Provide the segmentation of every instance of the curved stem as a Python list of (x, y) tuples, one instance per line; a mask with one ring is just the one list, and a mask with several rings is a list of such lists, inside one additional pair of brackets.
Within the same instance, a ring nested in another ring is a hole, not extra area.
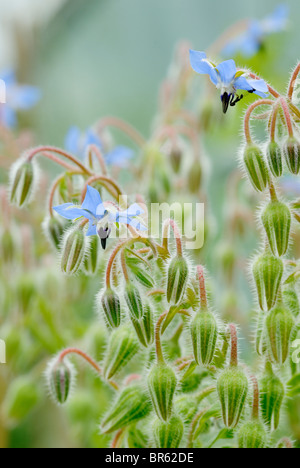
[(178, 227), (176, 223), (173, 219), (169, 219), (164, 222), (163, 229), (163, 248), (168, 251), (168, 246), (169, 228), (171, 227), (173, 230), (175, 236), (177, 252), (178, 256), (182, 257), (183, 253), (181, 235), (179, 231)]
[(205, 284), (204, 271), (203, 267), (200, 265), (198, 265), (197, 268), (198, 277), (199, 281), (200, 297), (200, 303), (202, 311), (207, 309), (207, 297)]
[(127, 284), (129, 280), (128, 270), (127, 269), (126, 262), (125, 249), (123, 249), (121, 253), (121, 264), (124, 277), (125, 280)]
[[(272, 94), (275, 98), (278, 98), (280, 95), (280, 93), (272, 87), (266, 83), (269, 91), (271, 95)], [(255, 74), (251, 72), (250, 71), (249, 76), (254, 79), (260, 80), (261, 78)]]
[(249, 106), (246, 112), (244, 119), (244, 130), (246, 141), (248, 144), (252, 144), (251, 132), (250, 129), (250, 120), (251, 114), (258, 106), (265, 105), (269, 105), (273, 106), (274, 105), (274, 101), (269, 99), (262, 99), (255, 102)]
[[(60, 183), (64, 178), (66, 175), (66, 173), (59, 175), (51, 187), (49, 196), (48, 205), (49, 213), (51, 217), (54, 215), (53, 210), (53, 206), (55, 193)], [(70, 175), (82, 175), (82, 172), (78, 171), (74, 171), (74, 172), (67, 174)]]
[(188, 435), (187, 446), (189, 448), (193, 448), (193, 442), (196, 426), (201, 417), (207, 412), (207, 407), (206, 409), (199, 411), (195, 416), (192, 422), (190, 430)]
[(120, 441), (121, 438), (124, 431), (123, 427), (122, 429), (121, 429), (117, 431), (115, 436), (112, 442), (111, 443), (111, 448), (118, 448)]
[(295, 85), (298, 75), (300, 71), (300, 64), (299, 62), (295, 69), (290, 80), (289, 86), (288, 89), (288, 98), (291, 99), (292, 99), (293, 94)]
[(94, 153), (98, 161), (100, 166), (103, 173), (103, 175), (107, 175), (107, 170), (105, 160), (103, 155), (100, 149), (97, 145), (93, 144), (90, 144), (87, 149), (88, 152), (91, 156), (92, 158), (93, 153)]
[[(28, 161), (30, 161), (34, 157), (40, 153), (41, 153), (45, 156), (51, 159), (49, 153), (55, 153), (71, 161), (81, 169), (84, 173), (92, 175), (92, 172), (89, 170), (79, 161), (73, 156), (69, 153), (62, 149), (52, 146), (39, 146), (29, 151), (28, 157)], [(60, 163), (61, 165), (63, 161), (57, 160), (55, 161)]]
[(271, 115), (270, 134), (270, 138), (271, 142), (273, 142), (275, 141), (276, 131), (276, 125), (278, 114), (278, 104), (275, 104), (274, 107), (273, 111)]
[(280, 104), (283, 110), (285, 118), (286, 124), (288, 131), (290, 137), (293, 137), (293, 127), (291, 118), (288, 105), (286, 101), (282, 96), (280, 99)]
[(273, 182), (271, 180), (269, 187), (269, 189), (271, 201), (275, 202), (278, 201), (278, 197), (277, 196), (275, 187)]
[(42, 152), (41, 155), (65, 168), (68, 171), (74, 171), (77, 169), (76, 166), (70, 164), (65, 161), (62, 160), (53, 154), (49, 152)]
[(111, 126), (119, 129), (124, 133), (128, 135), (139, 147), (143, 147), (146, 143), (145, 139), (136, 129), (126, 122), (116, 117), (105, 117), (99, 121), (97, 125), (100, 132), (105, 127)]
[(237, 338), (237, 330), (235, 325), (234, 324), (230, 324), (229, 327), (231, 338), (231, 356), (230, 365), (233, 366), (237, 366), (238, 364), (238, 357)]
[[(105, 185), (102, 184), (111, 195), (119, 202), (119, 200), (122, 196), (122, 191), (118, 185), (118, 184), (114, 182), (111, 178), (104, 176), (95, 176), (97, 175), (90, 177), (86, 182), (82, 191), (82, 202), (84, 201), (86, 194), (88, 185), (90, 185), (94, 183), (95, 182), (104, 183)], [(108, 189), (107, 184), (109, 184), (116, 192), (116, 194)]]
[(161, 335), (160, 333), (161, 329), (161, 325), (166, 316), (167, 316), (168, 312), (164, 312), (159, 318), (156, 325), (155, 330), (155, 340), (156, 352), (157, 362), (158, 364), (162, 364), (164, 363), (164, 359), (162, 350), (161, 341)]

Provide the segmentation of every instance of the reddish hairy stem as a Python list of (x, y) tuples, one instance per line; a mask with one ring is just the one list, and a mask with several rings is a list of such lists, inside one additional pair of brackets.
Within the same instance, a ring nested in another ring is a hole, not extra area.
[[(52, 217), (54, 213), (53, 212), (53, 202), (55, 194), (56, 191), (60, 183), (64, 178), (66, 174), (64, 173), (57, 177), (57, 179), (56, 179), (51, 187), (49, 197), (48, 205), (50, 216)], [(75, 171), (69, 174), (70, 175), (82, 175), (82, 172), (78, 171)]]
[(252, 414), (252, 418), (254, 419), (258, 419), (259, 417), (259, 387), (257, 378), (253, 375), (250, 376), (253, 386), (253, 397)]
[(300, 62), (296, 67), (293, 73), (289, 84), (288, 91), (288, 98), (291, 99), (292, 99), (293, 94), (296, 80), (300, 71)]
[(282, 96), (280, 99), (280, 104), (283, 110), (285, 118), (286, 124), (288, 131), (290, 137), (293, 137), (293, 127), (291, 118), (288, 105), (286, 101)]
[(269, 99), (262, 99), (255, 102), (249, 106), (246, 112), (244, 120), (244, 130), (246, 141), (249, 144), (253, 143), (252, 142), (250, 127), (250, 122), (251, 114), (258, 106), (263, 105), (269, 105), (273, 106), (274, 105), (274, 101)]
[(237, 330), (235, 325), (234, 324), (230, 324), (229, 327), (231, 338), (231, 356), (230, 365), (233, 366), (237, 366), (238, 364), (238, 356), (237, 337)]
[[(122, 192), (120, 188), (111, 178), (104, 176), (95, 176), (97, 175), (90, 177), (86, 182), (82, 191), (82, 195), (81, 200), (83, 202), (85, 198), (87, 190), (88, 185), (92, 184), (95, 182), (104, 183), (103, 185), (110, 194), (119, 202), (119, 197), (123, 196), (122, 195)], [(116, 194), (111, 191), (107, 188), (107, 184), (109, 184), (116, 192)]]
[(163, 231), (163, 245), (164, 249), (168, 251), (168, 244), (169, 228), (171, 227), (173, 230), (175, 236), (177, 252), (178, 256), (182, 257), (183, 251), (182, 246), (182, 242), (180, 233), (178, 227), (176, 223), (173, 219), (169, 219), (164, 222)]
[(205, 284), (204, 271), (203, 267), (200, 265), (198, 265), (197, 268), (198, 277), (199, 281), (200, 297), (201, 310), (202, 309), (204, 310), (207, 309), (207, 297)]
[(43, 152), (42, 155), (47, 158), (63, 167), (68, 171), (74, 171), (78, 168), (77, 167), (66, 162), (57, 157), (53, 154), (49, 152)]
[[(272, 94), (275, 98), (278, 98), (280, 95), (280, 93), (272, 87), (266, 83), (269, 91), (271, 95)], [(251, 72), (250, 71), (249, 75), (251, 78), (259, 80), (261, 79), (260, 77)]]
[(276, 125), (278, 114), (278, 105), (277, 103), (274, 107), (271, 117), (270, 132), (270, 138), (273, 143), (275, 140), (276, 129)]
[(146, 144), (146, 140), (145, 139), (136, 129), (126, 122), (116, 117), (105, 117), (98, 122), (97, 126), (100, 131), (104, 128), (110, 126), (120, 129), (123, 133), (127, 134), (138, 146), (142, 147)]
[(102, 171), (104, 175), (107, 175), (107, 170), (105, 160), (103, 155), (101, 151), (98, 146), (94, 144), (90, 144), (88, 148), (88, 150), (91, 154), (92, 155), (94, 153), (98, 161)]
[[(34, 157), (40, 153), (49, 158), (62, 165), (64, 165), (63, 161), (60, 160), (55, 158), (51, 154), (51, 158), (49, 153), (55, 153), (71, 161), (81, 169), (84, 173), (92, 175), (92, 172), (87, 169), (84, 165), (73, 156), (69, 153), (62, 149), (52, 146), (40, 146), (40, 147), (33, 148), (35, 149), (29, 151), (28, 157), (28, 161), (30, 161)], [(75, 170), (74, 169), (71, 165), (71, 170)]]

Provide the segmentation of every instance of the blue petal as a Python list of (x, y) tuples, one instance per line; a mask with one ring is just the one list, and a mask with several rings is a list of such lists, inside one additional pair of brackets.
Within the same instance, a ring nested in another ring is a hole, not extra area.
[(84, 149), (89, 145), (93, 144), (99, 147), (100, 148), (102, 148), (102, 143), (99, 137), (95, 133), (92, 129), (89, 129), (86, 131), (84, 145)]
[(146, 226), (145, 226), (136, 219), (131, 219), (128, 224), (136, 229), (140, 231), (146, 231), (148, 230)]
[(226, 85), (230, 84), (234, 78), (235, 75), (237, 71), (236, 66), (234, 60), (231, 59), (223, 62), (218, 65), (217, 68), (218, 71), (222, 82)]
[(130, 216), (138, 216), (144, 213), (144, 211), (139, 204), (135, 203), (136, 204), (133, 204), (126, 210), (122, 212), (119, 212), (119, 215)]
[(268, 94), (268, 89), (267, 85), (264, 80), (247, 79), (243, 76), (240, 76), (234, 80), (234, 85), (236, 89), (240, 89), (252, 92), (262, 97), (266, 97)]
[(8, 69), (1, 72), (0, 77), (5, 83), (7, 87), (15, 84), (16, 82), (16, 76), (14, 71), (10, 69)]
[(79, 207), (77, 207), (71, 203), (66, 203), (52, 208), (59, 214), (59, 215), (67, 219), (71, 220), (76, 219), (82, 217), (90, 218), (89, 213)]
[(41, 97), (41, 93), (39, 89), (35, 87), (26, 85), (20, 86), (16, 85), (7, 91), (7, 99), (9, 103), (14, 109), (27, 110), (33, 107), (39, 101)]
[(82, 209), (86, 210), (93, 214), (96, 217), (97, 210), (99, 206), (99, 205), (103, 205), (103, 203), (100, 195), (98, 191), (92, 187), (91, 186), (87, 186), (87, 190), (86, 195), (84, 201), (82, 205)]
[(129, 160), (133, 157), (134, 153), (130, 148), (123, 146), (119, 146), (114, 149), (108, 153), (106, 154), (105, 158), (108, 165), (117, 166), (122, 168), (127, 167), (128, 163)]
[(97, 235), (97, 226), (93, 223), (94, 222), (90, 220), (88, 229), (86, 233), (86, 236), (90, 236)]
[(6, 104), (3, 104), (0, 113), (0, 120), (3, 124), (5, 126), (9, 128), (13, 128), (17, 125), (17, 121), (16, 112), (10, 107)]
[(216, 71), (214, 67), (207, 60), (206, 54), (203, 52), (196, 51), (194, 50), (190, 50), (190, 62), (192, 67), (194, 71), (200, 74), (207, 74), (209, 75), (212, 82), (216, 85), (218, 82), (218, 76)]
[(273, 13), (267, 17), (262, 21), (262, 25), (263, 29), (266, 34), (274, 32), (278, 32), (282, 30), (286, 27), (289, 12), (289, 8), (286, 4), (282, 4), (277, 6)]
[(68, 131), (68, 132), (65, 138), (65, 149), (73, 154), (79, 155), (80, 151), (80, 143), (81, 133), (79, 128), (75, 126), (72, 126)]

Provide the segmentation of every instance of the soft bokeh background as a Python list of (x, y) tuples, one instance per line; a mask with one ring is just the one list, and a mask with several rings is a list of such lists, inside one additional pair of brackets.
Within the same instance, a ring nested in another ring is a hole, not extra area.
[[(254, 0), (250, 2), (211, 0), (210, 2), (197, 0), (54, 0), (47, 2), (36, 0), (0, 0), (0, 69), (15, 68), (20, 81), (36, 85), (42, 90), (42, 99), (35, 109), (20, 118), (20, 129), (31, 127), (36, 143), (63, 145), (65, 135), (71, 125), (77, 125), (84, 130), (104, 115), (118, 115), (138, 128), (145, 136), (149, 136), (157, 108), (159, 85), (166, 75), (176, 43), (184, 38), (199, 50), (205, 50), (228, 26), (242, 18), (262, 18), (276, 7), (278, 0)], [(48, 356), (70, 342), (83, 337), (100, 358), (106, 332), (89, 325), (93, 318), (93, 297), (98, 287), (97, 283), (85, 283), (76, 279), (69, 280), (70, 292), (66, 293), (61, 278), (49, 269), (40, 280), (45, 288), (33, 305), (29, 302), (30, 318), (22, 322), (23, 337), (16, 336), (6, 327), (4, 333), (9, 345), (7, 358), (17, 361), (13, 371), (5, 370), (0, 378), (3, 423), (0, 427), (0, 446), (46, 447), (57, 446), (103, 446), (107, 441), (98, 434), (97, 424), (100, 416), (109, 404), (107, 390), (88, 373), (83, 375), (80, 388), (67, 410), (62, 412), (47, 401), (40, 376)], [(239, 133), (241, 108), (237, 105), (230, 113), (225, 125), (210, 134), (205, 142), (214, 172), (210, 189), (210, 215), (217, 220), (224, 215), (224, 205), (220, 202), (226, 197), (228, 176), (236, 165), (236, 151), (240, 140)], [(289, 0), (290, 22), (288, 31), (266, 40), (266, 48), (257, 58), (239, 65), (249, 65), (280, 89), (284, 89), (291, 69), (299, 58), (300, 30), (297, 23), (300, 18), (300, 5), (298, 0)], [(32, 271), (20, 288), (22, 307), (36, 279)], [(8, 383), (18, 380), (12, 391), (22, 393), (21, 408), (16, 398), (12, 409), (7, 393)], [(20, 341), (27, 346), (31, 353), (28, 359), (20, 360), (16, 358)], [(251, 307), (251, 291), (245, 285), (241, 303)], [(46, 303), (58, 297), (54, 318)], [(247, 247), (250, 254), (257, 243), (257, 239), (251, 238)], [(223, 236), (222, 224), (216, 223), (219, 239)], [(44, 244), (36, 254), (40, 256), (48, 254)], [(38, 344), (33, 351), (29, 345), (33, 335)], [(25, 382), (33, 367), (36, 374), (33, 380)], [(5, 181), (6, 173), (2, 172), (1, 181)], [(38, 332), (40, 326), (44, 327), (43, 333)], [(74, 326), (73, 313), (77, 318)], [(243, 352), (247, 355), (247, 344)]]

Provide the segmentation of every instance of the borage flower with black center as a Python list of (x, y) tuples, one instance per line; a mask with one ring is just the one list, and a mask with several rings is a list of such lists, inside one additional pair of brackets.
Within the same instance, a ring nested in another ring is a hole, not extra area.
[(77, 220), (83, 217), (89, 221), (89, 225), (86, 234), (88, 236), (98, 235), (101, 241), (102, 247), (105, 251), (107, 240), (111, 233), (114, 224), (119, 229), (121, 225), (130, 226), (139, 231), (147, 231), (147, 229), (137, 218), (145, 212), (137, 202), (124, 211), (120, 211), (115, 205), (109, 203), (105, 203), (104, 204), (98, 191), (92, 187), (88, 186), (85, 198), (81, 206), (68, 203), (57, 206), (53, 208), (59, 215), (69, 220)]
[(267, 97), (268, 87), (264, 80), (260, 79), (256, 80), (247, 77), (247, 72), (241, 70), (237, 70), (234, 60), (228, 60), (223, 62), (216, 66), (208, 60), (206, 54), (198, 51), (190, 50), (190, 59), (191, 65), (194, 71), (200, 74), (208, 74), (213, 84), (220, 90), (223, 112), (226, 113), (229, 106), (233, 106), (243, 98), (243, 94), (239, 95), (237, 94), (237, 90), (244, 90), (250, 93), (253, 93), (263, 98)]

